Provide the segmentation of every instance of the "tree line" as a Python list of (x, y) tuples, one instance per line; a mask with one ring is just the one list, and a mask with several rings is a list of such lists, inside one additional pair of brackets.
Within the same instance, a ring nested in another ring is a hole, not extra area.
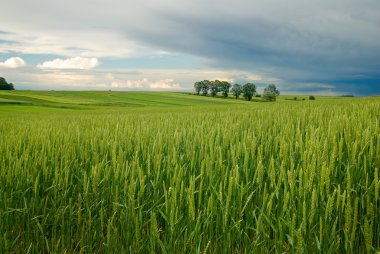
[(0, 90), (15, 90), (14, 85), (12, 83), (8, 83), (5, 79), (6, 78), (0, 77)]
[[(243, 94), (244, 100), (251, 101), (253, 96), (259, 96), (256, 90), (256, 85), (252, 83), (247, 83), (243, 85), (237, 84), (231, 85), (229, 82), (216, 80), (212, 81), (208, 80), (204, 80), (202, 81), (198, 81), (194, 83), (195, 92), (199, 95), (207, 96), (209, 94), (214, 97), (220, 92), (224, 97), (228, 97), (228, 94), (231, 93), (235, 96), (236, 99), (239, 99), (240, 95)], [(269, 101), (276, 101), (276, 97), (281, 93), (277, 89), (277, 87), (273, 84), (269, 84), (264, 90), (263, 99)]]

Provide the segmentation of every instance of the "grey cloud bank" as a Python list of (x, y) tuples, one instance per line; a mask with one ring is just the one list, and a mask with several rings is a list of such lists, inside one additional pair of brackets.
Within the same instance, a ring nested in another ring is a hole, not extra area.
[[(62, 2), (34, 1), (15, 2), (6, 0), (3, 4), (3, 13), (0, 22), (7, 25), (1, 28), (0, 38), (2, 45), (8, 41), (15, 41), (15, 36), (6, 36), (19, 33), (44, 38), (50, 38), (53, 43), (61, 42), (64, 50), (58, 51), (57, 46), (44, 48), (54, 50), (46, 54), (60, 52), (72, 57), (79, 52), (82, 56), (100, 57), (110, 55), (121, 57), (137, 56), (148, 50), (152, 52), (162, 50), (172, 53), (197, 56), (202, 59), (203, 67), (221, 71), (238, 70), (254, 73), (263, 77), (263, 81), (272, 79), (277, 80), (284, 91), (322, 91), (348, 93), (354, 93), (359, 95), (380, 94), (380, 2), (371, 0), (357, 1), (350, 0), (326, 1), (302, 1), (298, 0), (286, 1), (242, 1), (213, 0), (199, 1), (170, 0), (158, 1), (83, 1), (79, 2), (70, 0)], [(44, 39), (44, 45), (49, 44), (49, 40)], [(23, 48), (19, 45), (15, 49)], [(7, 46), (12, 49), (11, 44)]]

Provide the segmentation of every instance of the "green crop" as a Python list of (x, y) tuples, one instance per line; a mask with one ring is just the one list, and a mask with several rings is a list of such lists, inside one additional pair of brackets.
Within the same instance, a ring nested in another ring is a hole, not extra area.
[[(278, 101), (274, 103), (245, 102), (215, 105), (210, 102), (224, 99), (201, 98), (207, 102), (198, 107), (194, 101), (191, 106), (151, 107), (99, 106), (95, 109), (57, 109), (53, 112), (45, 110), (42, 104), (39, 109), (28, 112), (28, 106), (2, 105), (0, 118), (0, 253), (7, 253), (209, 253), (307, 253), (346, 252), (350, 253), (373, 252), (380, 249), (380, 204), (379, 193), (380, 143), (380, 100), (375, 98), (351, 99), (318, 99), (314, 101)], [(187, 96), (192, 100), (196, 95), (171, 95), (178, 102)], [(24, 107), (21, 111), (7, 112), (4, 107)]]

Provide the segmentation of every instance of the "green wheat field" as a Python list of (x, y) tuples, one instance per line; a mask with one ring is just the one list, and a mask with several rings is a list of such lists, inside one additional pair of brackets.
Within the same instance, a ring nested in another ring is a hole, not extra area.
[(276, 102), (246, 102), (241, 100), (205, 97), (182, 93), (156, 92), (74, 92), (52, 91), (14, 91), (0, 93), (0, 253), (367, 253), (380, 251), (380, 200), (379, 196), (380, 142), (380, 98), (357, 98), (317, 97), (314, 102), (300, 96), (296, 102), (292, 96), (280, 96)]

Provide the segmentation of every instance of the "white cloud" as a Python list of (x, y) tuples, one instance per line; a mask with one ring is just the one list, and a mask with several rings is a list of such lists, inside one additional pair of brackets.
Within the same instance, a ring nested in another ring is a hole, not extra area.
[(119, 89), (128, 88), (132, 88), (130, 89), (139, 88), (143, 88), (145, 84), (146, 84), (149, 82), (148, 80), (144, 78), (143, 80), (127, 80), (123, 81), (123, 80), (116, 81), (112, 81), (111, 86), (113, 88), (121, 88)]
[(69, 71), (51, 70), (53, 71), (38, 73), (34, 73), (30, 75), (29, 80), (31, 80), (41, 88), (46, 89), (68, 89), (72, 90), (72, 89), (76, 90), (81, 89), (91, 89), (91, 85), (97, 81), (97, 76), (90, 73), (85, 73), (74, 71)]
[(38, 68), (43, 69), (76, 69), (87, 70), (92, 69), (97, 66), (99, 62), (97, 58), (95, 58), (73, 57), (75, 58), (63, 59), (58, 58), (51, 61), (46, 61), (41, 64), (37, 65)]
[(0, 67), (9, 68), (17, 68), (22, 67), (26, 65), (25, 61), (22, 58), (18, 57), (12, 57), (3, 62), (0, 62)]
[(162, 80), (158, 80), (149, 84), (149, 88), (155, 90), (178, 90), (183, 89), (179, 84), (175, 83), (173, 79), (166, 79)]
[(111, 89), (120, 90), (124, 89), (143, 90), (172, 90), (170, 91), (179, 90), (185, 89), (182, 87), (172, 79), (151, 80), (147, 78), (137, 79), (126, 79), (116, 78), (111, 74), (109, 73), (104, 76), (108, 81), (96, 85), (96, 88)]
[(32, 76), (41, 80), (47, 80), (48, 82), (57, 81), (67, 84), (66, 83), (72, 82), (74, 83), (81, 82), (86, 82), (86, 83), (90, 82), (94, 82), (96, 79), (94, 75), (90, 74), (82, 74), (75, 72), (70, 72), (51, 71), (53, 72), (31, 74), (33, 75)]
[(226, 81), (232, 83), (236, 83), (257, 82), (266, 82), (275, 83), (280, 82), (282, 81), (277, 78), (273, 77), (266, 77), (253, 73), (234, 69), (230, 70), (220, 71), (216, 70), (206, 71), (204, 73), (206, 77), (207, 75), (207, 79), (211, 80), (215, 80)]
[[(18, 52), (18, 53), (35, 55), (36, 54), (50, 54), (63, 56), (68, 58), (77, 56), (86, 57), (107, 57), (122, 58), (134, 56), (141, 47), (140, 45), (120, 34), (111, 30), (99, 30), (85, 29), (80, 31), (64, 29), (48, 29), (45, 27), (41, 26), (37, 29), (33, 29), (29, 28), (16, 27), (9, 33), (4, 33), (0, 34), (0, 53)], [(154, 51), (143, 48), (142, 53), (149, 54)], [(105, 40), (99, 40), (99, 38), (108, 38)], [(1, 16), (0, 23), (2, 23)]]
[(134, 80), (115, 78), (112, 73), (107, 73), (104, 78), (105, 78), (104, 83), (99, 84), (95, 84), (96, 88), (109, 89), (117, 89), (115, 90), (122, 89), (139, 89), (146, 88), (147, 84), (149, 84), (149, 80), (145, 78), (138, 80), (139, 79)]

